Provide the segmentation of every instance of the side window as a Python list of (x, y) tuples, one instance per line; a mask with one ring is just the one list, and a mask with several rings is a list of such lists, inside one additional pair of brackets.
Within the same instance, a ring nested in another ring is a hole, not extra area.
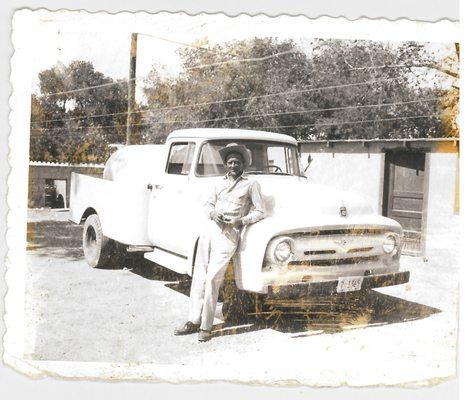
[(220, 150), (223, 146), (216, 143), (206, 143), (202, 146), (196, 170), (196, 175), (201, 176), (217, 176), (225, 174), (225, 169), (224, 164), (218, 150)]
[(275, 173), (287, 173), (286, 162), (286, 158), (285, 147), (279, 146), (273, 146), (267, 148), (268, 160), (268, 172)]
[(166, 173), (170, 174), (185, 175), (189, 174), (192, 163), (194, 153), (195, 149), (195, 143), (173, 143), (171, 146), (167, 164), (166, 169)]

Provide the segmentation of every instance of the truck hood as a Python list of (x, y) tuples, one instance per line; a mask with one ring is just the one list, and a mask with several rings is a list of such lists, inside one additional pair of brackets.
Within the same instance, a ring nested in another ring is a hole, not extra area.
[(375, 215), (374, 211), (367, 201), (360, 195), (352, 192), (336, 190), (330, 187), (314, 183), (304, 178), (300, 178), (289, 176), (261, 176), (249, 175), (250, 179), (256, 180), (260, 183), (265, 203), (268, 218), (274, 214), (291, 216), (295, 218), (300, 214), (301, 216), (316, 215), (327, 217), (331, 216), (339, 218), (341, 207), (345, 207), (348, 216), (352, 217), (364, 215)]

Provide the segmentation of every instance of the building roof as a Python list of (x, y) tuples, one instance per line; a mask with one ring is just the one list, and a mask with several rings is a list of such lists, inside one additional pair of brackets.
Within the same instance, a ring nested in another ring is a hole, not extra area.
[(197, 128), (195, 129), (187, 129), (177, 130), (168, 135), (168, 139), (183, 138), (215, 139), (256, 140), (264, 140), (282, 142), (293, 144), (297, 144), (297, 141), (293, 137), (286, 135), (277, 133), (262, 131), (238, 129), (216, 128)]
[(92, 163), (75, 163), (77, 164), (71, 163), (50, 162), (40, 161), (36, 161), (30, 160), (29, 163), (30, 166), (52, 167), (63, 167), (84, 168), (104, 168), (104, 164)]
[(313, 151), (317, 152), (342, 153), (383, 153), (390, 150), (411, 149), (426, 152), (458, 153), (460, 144), (460, 138), (406, 138), (402, 139), (366, 139), (308, 140), (299, 141), (303, 153)]
[(419, 143), (423, 142), (427, 143), (442, 142), (449, 142), (456, 143), (460, 142), (460, 138), (452, 137), (447, 138), (406, 138), (384, 139), (380, 138), (370, 139), (336, 139), (332, 140), (326, 139), (300, 140), (299, 139), (299, 143), (402, 143), (406, 142), (411, 143)]

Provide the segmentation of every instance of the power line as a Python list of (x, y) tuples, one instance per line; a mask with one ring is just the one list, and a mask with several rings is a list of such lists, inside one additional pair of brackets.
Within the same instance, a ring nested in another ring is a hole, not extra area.
[[(242, 59), (237, 59), (229, 60), (208, 64), (197, 65), (187, 68), (187, 70), (191, 70), (200, 69), (222, 65), (230, 63), (247, 62), (252, 62), (263, 61), (274, 58), (284, 55), (296, 52), (296, 49), (289, 49), (291, 50), (284, 51), (266, 56), (260, 57), (254, 57)], [(153, 38), (171, 43), (180, 45), (196, 49), (208, 51), (215, 53), (217, 50), (207, 48), (202, 46), (194, 45), (161, 37), (155, 36), (154, 35), (138, 33), (140, 35), (148, 36)]]
[(213, 52), (216, 50), (209, 49), (205, 47), (194, 45), (187, 43), (182, 42), (173, 40), (167, 38), (156, 36), (150, 34), (144, 33), (138, 33), (138, 35), (151, 37), (159, 40), (164, 41), (175, 44), (181, 45), (187, 47), (204, 50)]
[[(230, 60), (209, 64), (203, 64), (187, 68), (187, 70), (201, 69), (225, 64), (229, 63), (262, 61), (283, 55), (296, 52), (295, 48), (290, 50), (259, 58), (253, 58)], [(104, 84), (89, 86), (81, 88), (64, 91), (41, 94), (42, 97), (48, 97), (80, 92), (93, 89), (117, 85), (126, 84), (131, 81), (136, 79), (131, 79), (129, 80), (124, 80), (106, 83)], [(428, 66), (402, 65), (384, 65), (382, 66), (354, 67), (347, 69), (350, 70), (355, 70), (378, 69), (389, 68), (412, 67), (421, 68), (423, 67), (428, 68)], [(159, 39), (186, 46), (212, 51), (212, 50), (201, 47), (191, 45), (162, 38), (157, 38)], [(140, 77), (135, 80), (147, 79), (144, 77)], [(153, 37), (155, 36), (144, 34), (139, 34)]]
[(254, 99), (265, 98), (283, 95), (287, 94), (291, 95), (312, 92), (322, 90), (333, 89), (357, 86), (374, 84), (396, 80), (400, 78), (385, 78), (387, 79), (368, 81), (345, 84), (333, 85), (322, 87), (318, 87), (314, 88), (310, 86), (302, 89), (279, 92), (260, 95), (250, 96), (218, 101), (208, 102), (204, 102), (187, 105), (182, 105), (170, 107), (162, 108), (150, 108), (147, 110), (170, 110), (184, 108), (217, 104), (222, 104), (235, 102)]
[(306, 124), (286, 125), (255, 127), (252, 129), (274, 129), (296, 127), (312, 127), (329, 126), (333, 126), (349, 124), (359, 124), (366, 123), (381, 122), (399, 120), (412, 119), (423, 118), (440, 117), (434, 113), (429, 115), (424, 115), (410, 116), (387, 118), (381, 119), (377, 119), (354, 121), (346, 121), (331, 123), (322, 123)]
[(111, 82), (109, 83), (92, 86), (85, 87), (71, 90), (58, 92), (42, 94), (41, 96), (45, 97), (56, 96), (60, 95), (67, 94), (84, 91), (92, 89), (106, 87), (115, 85), (120, 84), (126, 84), (129, 82), (127, 81), (117, 81), (115, 82)]
[[(399, 105), (412, 104), (422, 102), (428, 102), (438, 100), (438, 98), (428, 98), (426, 99), (421, 99), (403, 102), (386, 103), (378, 104), (373, 104), (350, 106), (326, 108), (322, 108), (305, 110), (273, 113), (257, 114), (252, 114), (237, 116), (224, 117), (213, 119), (202, 120), (197, 122), (212, 122), (216, 121), (246, 118), (281, 115), (300, 114), (315, 112), (334, 111), (348, 109), (352, 109), (376, 107), (382, 107)], [(82, 119), (93, 118), (126, 114), (126, 112), (121, 112), (119, 113), (115, 113), (101, 114), (89, 116), (83, 116), (66, 119), (60, 119), (32, 122), (35, 123), (41, 123), (78, 120)], [(194, 121), (172, 121), (175, 122), (196, 122)], [(147, 110), (142, 110), (141, 112), (149, 111)]]
[[(341, 125), (380, 122), (399, 120), (423, 118), (440, 117), (434, 113), (429, 115), (425, 115), (407, 116), (388, 118), (353, 121), (344, 121), (329, 123), (298, 124), (292, 125), (276, 125), (270, 126), (250, 127), (253, 129), (276, 129), (285, 128), (308, 127), (333, 126)], [(74, 130), (91, 129), (101, 129), (121, 127), (126, 127), (126, 124), (122, 124), (116, 125), (85, 126), (75, 128)], [(168, 123), (198, 123), (203, 121), (174, 121)], [(34, 129), (30, 132), (40, 132), (44, 133), (46, 129)], [(154, 124), (146, 123), (144, 124), (132, 124), (135, 126), (149, 126)], [(68, 135), (75, 134), (78, 132), (65, 132), (60, 135)], [(57, 127), (46, 130), (48, 131), (62, 129)], [(166, 122), (159, 122), (156, 124), (166, 124)]]
[[(292, 90), (267, 94), (243, 97), (217, 101), (196, 103), (192, 104), (167, 107), (151, 107), (145, 110), (137, 110), (132, 113), (144, 113), (152, 111), (167, 111), (185, 108), (199, 107), (204, 106), (218, 104), (225, 104), (247, 100), (257, 99), (283, 95), (287, 94), (289, 95), (312, 92), (321, 90), (334, 89), (357, 86), (381, 83), (400, 79), (398, 78), (385, 78), (387, 79), (369, 81), (319, 87), (314, 88), (309, 86), (309, 87), (297, 90)], [(106, 116), (123, 115), (127, 114), (127, 112), (118, 112), (116, 113), (100, 114), (88, 116), (74, 117), (67, 119), (55, 119), (33, 122), (31, 123), (43, 123), (67, 121), (80, 119), (95, 118)]]
[[(228, 60), (215, 63), (198, 65), (186, 69), (189, 70), (201, 69), (225, 64), (243, 62), (252, 62), (263, 61), (298, 51), (294, 48), (289, 50), (262, 57), (257, 57), (241, 59)], [(61, 95), (84, 91), (92, 89), (118, 85), (127, 83), (127, 81), (117, 81), (103, 84), (57, 92), (43, 94), (42, 96), (48, 97)], [(351, 67), (347, 70), (361, 70), (374, 69), (397, 68), (407, 67), (422, 68), (428, 68), (431, 66), (421, 65), (396, 64), (394, 65), (384, 65), (360, 67)], [(139, 35), (151, 37), (163, 41), (188, 47), (213, 52), (217, 51), (206, 47), (194, 45), (191, 44), (173, 40), (166, 38), (144, 33), (138, 33)], [(143, 77), (138, 79), (144, 79)]]
[(429, 99), (422, 99), (410, 101), (402, 102), (385, 103), (379, 104), (374, 104), (351, 106), (324, 108), (305, 110), (284, 112), (280, 112), (257, 114), (250, 114), (238, 116), (223, 117), (219, 118), (196, 121), (177, 120), (172, 122), (179, 123), (193, 122), (197, 123), (212, 122), (227, 120), (233, 120), (247, 118), (251, 118), (282, 115), (301, 114), (316, 112), (335, 111), (350, 109), (354, 109), (376, 107), (386, 107), (399, 105), (412, 104), (422, 102), (436, 101), (439, 98), (431, 98)]
[(147, 78), (144, 77), (138, 77), (134, 79), (120, 80), (116, 81), (98, 85), (90, 86), (74, 89), (72, 89), (67, 91), (55, 92), (42, 94), (39, 96), (44, 97), (48, 97), (79, 92), (99, 88), (111, 86), (118, 85), (128, 84), (129, 81), (139, 80), (143, 80)]
[[(108, 128), (125, 127), (128, 125), (126, 124), (117, 124), (113, 125), (109, 125), (87, 126), (81, 126), (73, 128), (73, 130), (94, 129), (104, 129)], [(51, 128), (46, 128), (32, 129), (31, 132), (42, 132), (55, 130), (68, 129), (65, 127), (55, 127)], [(130, 125), (134, 126), (138, 126), (151, 125), (148, 123), (137, 123), (135, 124), (130, 124)]]
[(418, 64), (419, 65), (413, 64), (386, 64), (384, 65), (377, 65), (362, 67), (351, 67), (347, 69), (350, 70), (357, 70), (376, 69), (399, 68), (434, 68), (434, 65)]
[[(209, 64), (203, 64), (187, 68), (187, 70), (201, 69), (230, 63), (245, 62), (252, 62), (261, 61), (296, 52), (295, 48), (290, 50), (259, 58), (253, 58), (230, 60)], [(81, 88), (64, 91), (41, 94), (42, 97), (50, 97), (79, 92), (99, 88), (117, 85), (127, 84), (129, 81), (147, 79), (144, 77), (135, 78), (135, 79), (116, 81), (98, 85), (89, 86)], [(399, 65), (388, 65), (376, 66), (356, 67), (348, 68), (348, 70), (365, 70), (374, 69), (397, 68), (407, 67), (420, 68), (429, 68), (429, 66), (419, 65), (418, 66), (414, 65), (401, 64)], [(212, 51), (212, 50), (201, 47), (191, 45), (162, 38), (157, 38), (159, 39), (186, 46)], [(153, 37), (155, 36), (144, 34), (139, 34)]]
[(188, 67), (187, 70), (191, 70), (207, 68), (222, 65), (233, 63), (246, 62), (252, 62), (263, 61), (274, 58), (284, 55), (296, 52), (295, 48), (290, 50), (262, 57), (230, 60), (223, 61), (210, 64), (204, 64), (191, 67)]
[[(121, 115), (126, 115), (129, 113), (126, 111), (124, 112), (107, 113), (101, 114), (95, 114), (86, 116), (82, 116), (74, 117), (63, 119), (53, 119), (41, 121), (33, 121), (30, 123), (37, 123), (35, 124), (41, 123), (60, 122), (64, 122), (78, 120), (92, 118), (97, 118), (110, 116)], [(132, 112), (132, 114), (146, 111), (148, 110), (140, 110), (138, 111)]]
[[(191, 70), (207, 68), (231, 63), (246, 62), (252, 62), (263, 61), (287, 54), (296, 52), (295, 48), (287, 51), (282, 52), (263, 57), (257, 57), (251, 58), (230, 60), (209, 64), (205, 64), (194, 66), (187, 68), (187, 70)], [(43, 94), (42, 96), (47, 97), (56, 96), (73, 93), (94, 89), (116, 85), (125, 84), (136, 79), (145, 79), (143, 78), (136, 78), (134, 79), (130, 79), (127, 81), (119, 81), (102, 84), (64, 91)], [(139, 34), (142, 35), (149, 36), (158, 39), (172, 43), (203, 50), (212, 51), (212, 50), (205, 48), (171, 40), (160, 37), (156, 37), (148, 34)]]

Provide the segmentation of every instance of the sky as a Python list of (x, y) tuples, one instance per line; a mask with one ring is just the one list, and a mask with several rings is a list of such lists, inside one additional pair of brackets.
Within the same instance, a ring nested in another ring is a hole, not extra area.
[(30, 53), (31, 62), (28, 67), (33, 91), (37, 90), (39, 72), (60, 63), (67, 64), (76, 59), (91, 61), (97, 70), (115, 79), (128, 77), (131, 32), (138, 32), (137, 73), (138, 101), (142, 100), (141, 83), (155, 64), (164, 64), (171, 75), (180, 71), (178, 51), (181, 46), (165, 40), (185, 43), (206, 42), (212, 44), (235, 40), (272, 36), (281, 39), (295, 39), (297, 43), (306, 44), (313, 38), (367, 39), (386, 40), (405, 40), (432, 41), (426, 48), (441, 58), (452, 52), (456, 34), (447, 25), (402, 21), (391, 22), (370, 20), (349, 22), (341, 18), (337, 19), (326, 17), (315, 21), (302, 16), (296, 17), (283, 16), (278, 18), (262, 16), (248, 16), (230, 17), (220, 14), (190, 16), (184, 13), (122, 13), (116, 14), (61, 11), (55, 12), (22, 10), (15, 14), (13, 35), (16, 48), (22, 48)]

